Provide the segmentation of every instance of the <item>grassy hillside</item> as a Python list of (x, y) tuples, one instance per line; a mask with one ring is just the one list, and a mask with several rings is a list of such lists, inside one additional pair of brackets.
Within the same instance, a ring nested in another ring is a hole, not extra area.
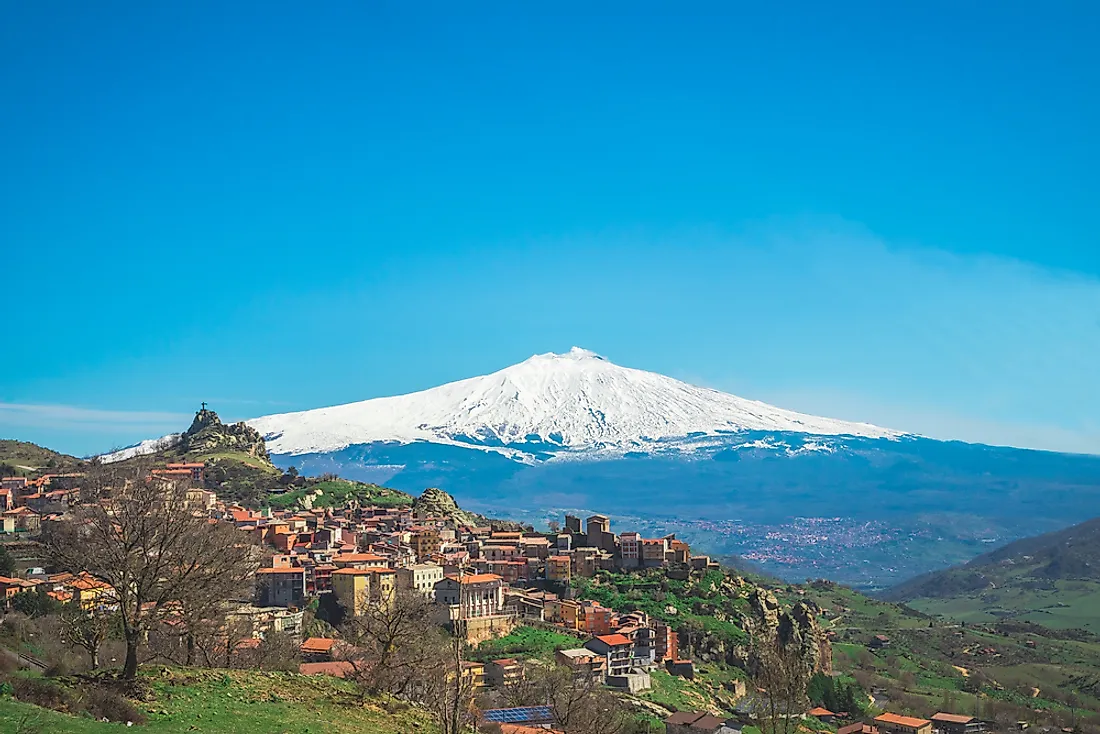
[[(965, 713), (999, 714), (1007, 719), (1029, 717), (1028, 710), (1042, 710), (1069, 717), (1068, 702), (1076, 698), (1083, 710), (1100, 711), (1100, 637), (1084, 632), (1059, 632), (1037, 625), (1018, 622), (972, 625), (937, 619), (907, 607), (866, 597), (848, 588), (826, 582), (816, 582), (805, 587), (785, 587), (785, 599), (809, 599), (820, 607), (822, 626), (833, 634), (834, 664), (837, 670), (855, 675), (867, 688), (878, 687), (886, 692), (878, 697), (892, 709), (926, 715), (936, 709)], [(872, 637), (886, 635), (890, 643), (882, 649), (871, 649)]]
[(7, 439), (0, 439), (0, 465), (6, 465), (12, 468), (16, 474), (29, 474), (36, 471), (61, 471), (78, 468), (83, 463), (80, 459), (45, 448), (29, 442)]
[(281, 494), (274, 494), (269, 499), (270, 505), (277, 509), (302, 507), (309, 501), (314, 508), (342, 507), (353, 501), (363, 506), (370, 505), (385, 507), (410, 506), (413, 502), (413, 497), (405, 493), (377, 485), (338, 479), (330, 479), (297, 487)]
[[(240, 734), (266, 734), (273, 732), (300, 734), (334, 731), (367, 734), (405, 734), (414, 731), (430, 734), (435, 728), (426, 713), (396, 702), (376, 700), (362, 703), (350, 684), (330, 677), (259, 671), (181, 670), (165, 669), (144, 671), (142, 680), (147, 683), (148, 696), (134, 703), (149, 721), (139, 729), (155, 734), (170, 734), (188, 732), (236, 732)], [(124, 730), (124, 726), (56, 712), (18, 701), (6, 696), (0, 696), (0, 731), (21, 731), (66, 734), (104, 734)], [(69, 681), (69, 686), (75, 689), (77, 682)]]
[(918, 577), (890, 590), (884, 597), (893, 600), (902, 601), (919, 610), (971, 622), (984, 622), (1006, 619), (1038, 623), (1056, 629), (1081, 628), (1100, 633), (1100, 521), (1099, 517), (1064, 530), (1014, 542), (962, 565)]

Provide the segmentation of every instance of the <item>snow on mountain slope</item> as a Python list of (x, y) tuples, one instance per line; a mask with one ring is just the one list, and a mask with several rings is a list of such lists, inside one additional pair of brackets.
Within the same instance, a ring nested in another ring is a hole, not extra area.
[(174, 446), (179, 443), (183, 434), (174, 433), (155, 439), (146, 439), (135, 445), (102, 455), (98, 457), (103, 463), (111, 463), (128, 459), (138, 456), (149, 455)]
[(848, 435), (877, 438), (894, 438), (905, 434), (862, 423), (846, 422), (802, 414), (685, 383), (656, 373), (617, 366), (592, 352), (575, 347), (568, 354), (541, 354), (489, 375), (466, 379), (415, 393), (293, 413), (265, 416), (247, 422), (264, 435), (270, 452), (290, 455), (336, 451), (354, 444), (388, 441), (406, 443), (421, 441), (474, 447), (499, 452), (519, 460), (531, 460), (530, 446), (537, 443), (559, 455), (599, 452), (643, 451), (658, 441), (695, 436), (703, 437), (748, 430), (784, 431), (820, 435)]

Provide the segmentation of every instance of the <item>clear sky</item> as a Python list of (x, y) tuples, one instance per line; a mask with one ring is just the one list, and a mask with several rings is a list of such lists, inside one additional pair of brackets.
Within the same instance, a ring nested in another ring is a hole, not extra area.
[(203, 399), (230, 420), (406, 392), (497, 369), (537, 353), (585, 346), (613, 360), (809, 412), (967, 440), (1100, 453), (1100, 4), (955, 2), (914, 3), (401, 3), (5, 2), (0, 5), (0, 433), (83, 455), (180, 429)]

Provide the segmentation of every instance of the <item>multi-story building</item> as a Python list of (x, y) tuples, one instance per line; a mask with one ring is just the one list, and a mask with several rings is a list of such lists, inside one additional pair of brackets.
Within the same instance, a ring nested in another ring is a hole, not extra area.
[(333, 594), (350, 616), (361, 616), (371, 603), (387, 603), (392, 600), (396, 592), (396, 570), (382, 567), (370, 568), (349, 568), (336, 569), (332, 574)]
[(578, 629), (592, 636), (611, 634), (611, 620), (613, 612), (610, 608), (604, 607), (594, 601), (586, 600), (579, 603), (578, 612)]
[(472, 661), (466, 661), (462, 663), (462, 677), (470, 682), (472, 688), (478, 690), (486, 687), (487, 683), (486, 676), (486, 667), (483, 663)]
[(620, 533), (619, 541), (621, 564), (624, 569), (633, 569), (637, 568), (641, 565), (640, 546), (640, 542), (641, 538), (639, 533), (632, 531)]
[(574, 575), (584, 578), (592, 578), (600, 567), (601, 550), (595, 547), (587, 546), (575, 549), (573, 556), (573, 569)]
[(488, 685), (495, 687), (503, 687), (513, 685), (524, 679), (523, 665), (517, 660), (509, 658), (495, 660), (485, 664), (485, 678)]
[(442, 541), (440, 535), (439, 529), (432, 526), (414, 526), (410, 528), (411, 536), (411, 545), (419, 561), (423, 561), (433, 555), (439, 553)]
[(605, 657), (607, 674), (611, 676), (624, 675), (629, 672), (633, 661), (633, 644), (629, 638), (621, 634), (600, 635), (588, 641), (583, 647)]
[(666, 563), (666, 554), (668, 550), (668, 540), (663, 538), (661, 539), (640, 539), (641, 557), (641, 565), (646, 568), (655, 568), (664, 566)]
[(451, 619), (469, 619), (500, 615), (504, 609), (503, 581), (501, 577), (495, 574), (476, 574), (461, 576), (446, 576), (435, 585), (434, 595), (437, 602), (451, 609)]
[(576, 679), (602, 679), (606, 674), (606, 656), (585, 648), (561, 650), (555, 652), (555, 659), (559, 664), (569, 667)]
[(433, 598), (436, 584), (444, 578), (444, 568), (438, 564), (422, 563), (397, 570), (398, 588), (417, 592), (428, 598)]
[(546, 577), (550, 580), (569, 582), (571, 578), (571, 572), (572, 558), (567, 555), (554, 555), (547, 558), (546, 571)]
[(587, 545), (599, 549), (610, 550), (614, 550), (614, 537), (610, 531), (610, 521), (608, 517), (601, 515), (593, 515), (586, 519), (586, 525)]
[(661, 662), (678, 659), (678, 636), (671, 626), (661, 621), (654, 622), (655, 644), (655, 657), (657, 661)]
[(257, 592), (257, 598), (259, 606), (266, 607), (292, 607), (301, 608), (304, 604), (306, 589), (306, 570), (301, 567), (286, 566), (277, 568), (261, 568), (256, 572)]

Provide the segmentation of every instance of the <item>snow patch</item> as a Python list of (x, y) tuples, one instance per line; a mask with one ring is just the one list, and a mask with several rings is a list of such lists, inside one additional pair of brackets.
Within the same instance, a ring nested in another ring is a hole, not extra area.
[(158, 438), (145, 440), (135, 445), (102, 455), (98, 457), (103, 463), (111, 463), (128, 459), (138, 456), (152, 454), (172, 447), (178, 444), (182, 436), (182, 433), (174, 433)]

